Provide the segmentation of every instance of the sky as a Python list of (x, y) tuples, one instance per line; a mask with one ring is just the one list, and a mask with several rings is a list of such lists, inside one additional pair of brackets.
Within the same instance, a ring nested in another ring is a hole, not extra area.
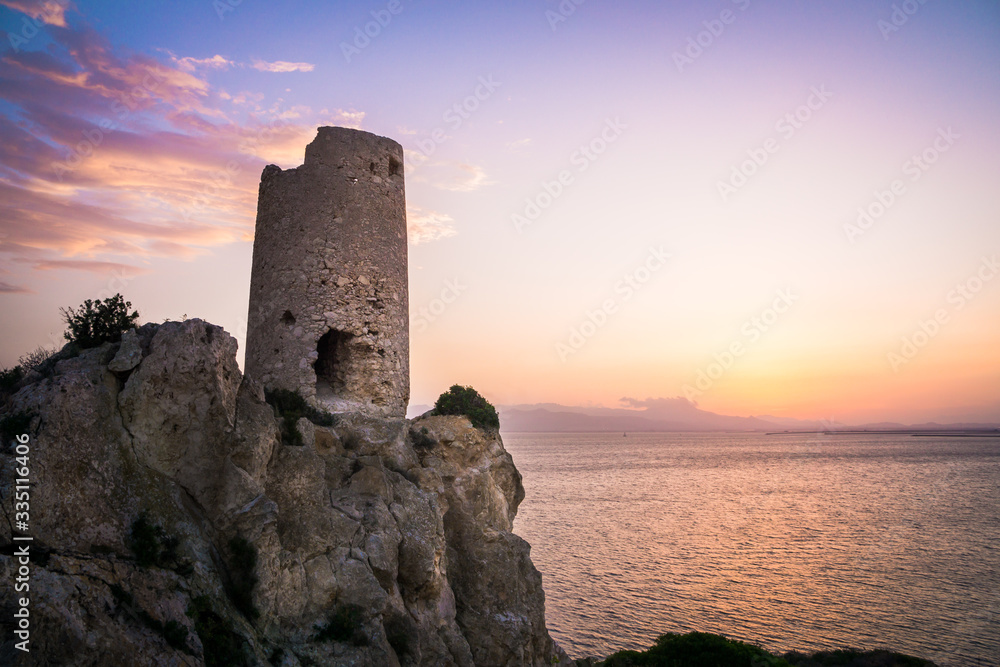
[(718, 413), (843, 421), (1000, 421), (1000, 6), (993, 0), (616, 2), (597, 0), (486, 2), (259, 2), (255, 0), (182, 0), (166, 3), (0, 1), (0, 308), (0, 365), (9, 366), (30, 349), (62, 345), (61, 309), (120, 291), (148, 322), (196, 316), (226, 327), (244, 345), (257, 186), (264, 165), (298, 166), (319, 125), (343, 125), (394, 138), (404, 146), (410, 248), (411, 404), (428, 404), (452, 384), (472, 385), (496, 404), (554, 403), (633, 408), (676, 396)]

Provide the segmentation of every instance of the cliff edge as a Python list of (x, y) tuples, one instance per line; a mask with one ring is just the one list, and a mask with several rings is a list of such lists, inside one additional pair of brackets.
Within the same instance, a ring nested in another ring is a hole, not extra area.
[[(122, 340), (73, 355), (65, 350), (25, 379), (4, 410), (30, 419), (30, 591), (15, 593), (13, 586), (0, 587), (1, 663), (6, 664), (115, 665), (572, 665), (546, 632), (541, 577), (529, 559), (530, 546), (510, 531), (523, 492), (521, 478), (497, 433), (475, 429), (465, 417), (431, 416), (412, 421), (351, 415), (297, 420), (269, 405), (260, 385), (237, 369), (235, 339), (218, 327), (200, 320), (145, 325)], [(0, 461), (0, 578), (13, 582), (19, 570), (12, 510), (18, 464), (7, 440)], [(12, 621), (20, 596), (30, 597), (31, 653), (16, 650)]]

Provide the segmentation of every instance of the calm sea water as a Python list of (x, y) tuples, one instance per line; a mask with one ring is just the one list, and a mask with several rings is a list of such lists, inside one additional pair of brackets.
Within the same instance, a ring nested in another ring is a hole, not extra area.
[(1000, 438), (922, 438), (898, 435), (833, 436), (740, 434), (510, 434), (503, 439), (523, 476), (526, 493), (514, 529), (532, 545), (532, 559), (543, 575), (549, 631), (571, 656), (606, 655), (618, 649), (646, 647), (663, 632), (708, 631), (757, 643), (772, 651), (884, 647), (934, 660), (941, 665), (1000, 665)]

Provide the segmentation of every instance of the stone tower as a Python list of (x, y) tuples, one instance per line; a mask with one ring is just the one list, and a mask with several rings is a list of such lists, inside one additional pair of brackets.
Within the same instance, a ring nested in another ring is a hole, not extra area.
[(254, 243), (247, 334), (246, 373), (262, 382), (266, 388), (296, 390), (315, 406), (333, 412), (358, 412), (387, 417), (404, 417), (409, 395), (408, 287), (407, 244), (402, 147), (395, 141), (366, 132), (338, 127), (320, 127), (316, 139), (306, 147), (304, 165), (286, 171), (270, 164), (262, 171)]

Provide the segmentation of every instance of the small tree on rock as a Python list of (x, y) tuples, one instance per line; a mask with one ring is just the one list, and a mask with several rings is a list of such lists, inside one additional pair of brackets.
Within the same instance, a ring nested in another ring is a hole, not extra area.
[(443, 393), (437, 400), (434, 407), (435, 413), (439, 415), (463, 415), (468, 417), (474, 426), (480, 428), (499, 429), (499, 418), (495, 408), (487, 400), (471, 387), (463, 387), (459, 385), (453, 385), (448, 392)]
[(124, 300), (120, 293), (100, 301), (86, 300), (78, 309), (70, 308), (60, 309), (69, 329), (63, 334), (67, 340), (85, 348), (95, 347), (106, 342), (118, 342), (123, 334), (135, 325), (139, 317), (138, 311), (128, 312), (132, 304)]

